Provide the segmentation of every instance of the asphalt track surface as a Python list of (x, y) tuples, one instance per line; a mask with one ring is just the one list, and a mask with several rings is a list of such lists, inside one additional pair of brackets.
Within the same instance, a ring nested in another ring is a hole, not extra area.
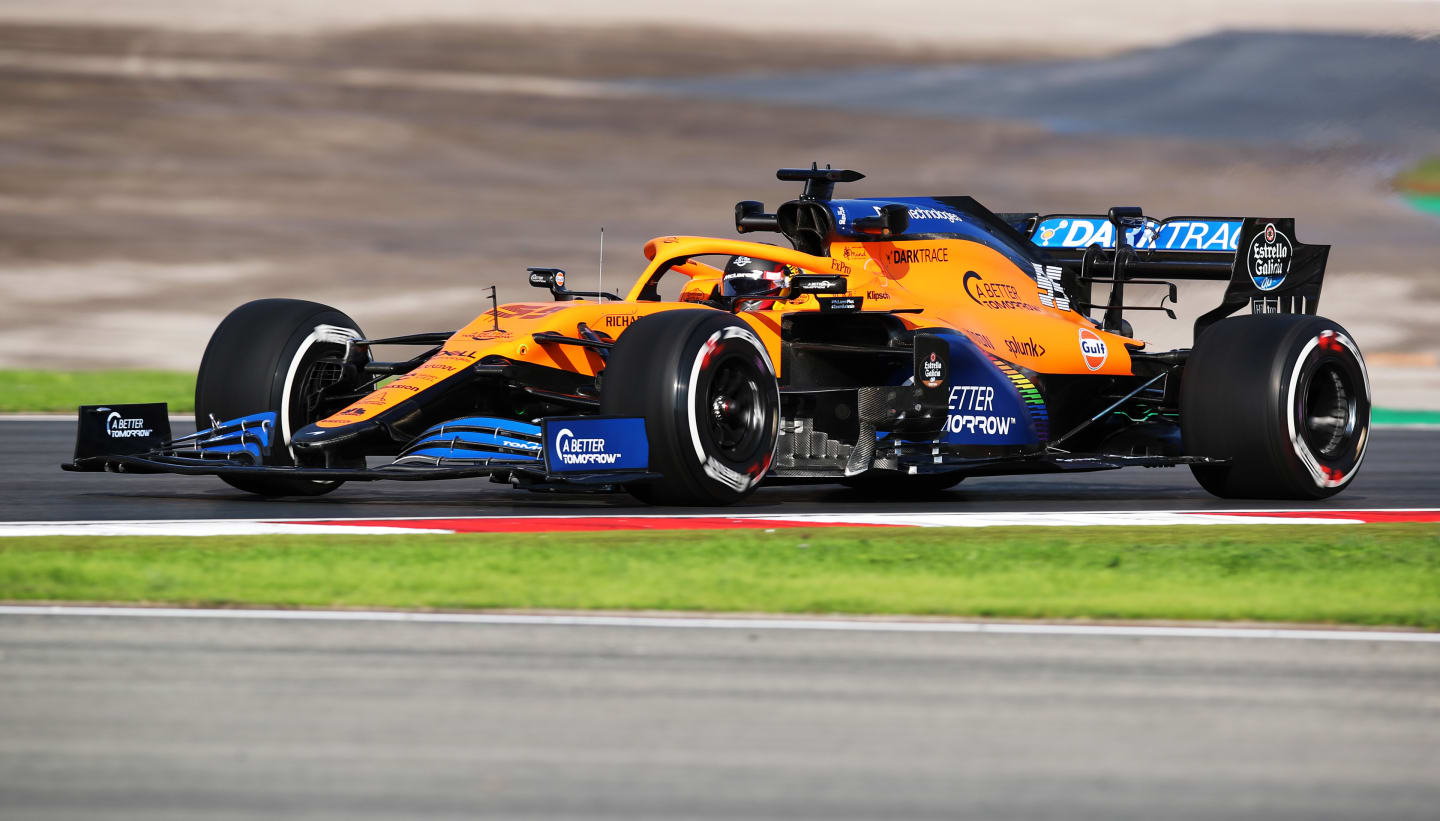
[(11, 819), (430, 818), (1154, 818), (1371, 819), (1432, 818), (1440, 800), (1439, 646), (1364, 642), (903, 634), (805, 631), (636, 629), (382, 623), (11, 616), (0, 617), (0, 815)]
[[(1315, 640), (945, 633), (233, 619), (114, 618), (4, 614), (0, 624), (0, 817), (21, 819), (438, 818), (1233, 818), (1432, 818), (1440, 800), (1440, 644)], [(209, 478), (61, 473), (72, 444), (71, 423), (0, 422), (0, 520), (169, 518), (434, 516), (648, 511), (620, 497), (534, 495), (478, 481), (350, 486), (319, 500), (258, 501)], [(1184, 469), (974, 480), (934, 500), (878, 503), (837, 487), (764, 487), (738, 509), (764, 511), (1217, 509), (1236, 506), (1202, 493)], [(1363, 474), (1330, 507), (1419, 507), (1436, 503), (1440, 431), (1376, 430)]]
[[(159, 519), (443, 517), (496, 515), (623, 514), (666, 512), (717, 513), (716, 508), (656, 508), (640, 505), (624, 494), (599, 495), (532, 493), (478, 479), (425, 482), (350, 483), (326, 497), (266, 500), (231, 489), (213, 477), (66, 473), (58, 468), (73, 452), (74, 423), (61, 421), (0, 421), (0, 521), (65, 521)], [(1440, 504), (1440, 430), (1376, 429), (1360, 474), (1346, 491), (1324, 502), (1310, 503), (1220, 500), (1202, 491), (1186, 468), (1142, 469), (1056, 475), (969, 479), (952, 490), (923, 499), (881, 501), (838, 485), (763, 487), (741, 504), (723, 509), (726, 513), (951, 512), (1271, 509), (1305, 507), (1346, 509), (1435, 507)], [(192, 428), (176, 424), (176, 435)]]

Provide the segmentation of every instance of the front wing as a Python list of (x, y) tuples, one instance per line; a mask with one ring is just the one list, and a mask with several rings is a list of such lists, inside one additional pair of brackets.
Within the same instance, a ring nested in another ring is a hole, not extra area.
[[(648, 452), (643, 452), (644, 420), (599, 416), (545, 420), (535, 424), (485, 417), (462, 418), (436, 426), (412, 440), (392, 463), (373, 467), (321, 467), (265, 464), (275, 446), (276, 417), (272, 411), (214, 423), (211, 427), (183, 437), (170, 438), (166, 405), (160, 404), (81, 407), (75, 457), (61, 469), (80, 472), (161, 473), (259, 478), (298, 478), (321, 481), (424, 481), (498, 476), (525, 487), (540, 489), (555, 487), (600, 488), (662, 478), (648, 469)], [(569, 453), (577, 429), (589, 453)], [(610, 434), (620, 436), (606, 452)], [(635, 442), (635, 425), (639, 426), (640, 445)]]

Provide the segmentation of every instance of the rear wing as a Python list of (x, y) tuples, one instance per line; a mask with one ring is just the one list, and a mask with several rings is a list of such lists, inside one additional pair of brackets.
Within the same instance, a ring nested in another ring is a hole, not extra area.
[[(1013, 223), (1032, 243), (1065, 267), (1059, 272), (1066, 292), (1077, 296), (1078, 306), (1087, 316), (1091, 307), (1105, 307), (1104, 329), (1120, 332), (1124, 310), (1164, 310), (1173, 317), (1163, 298), (1159, 307), (1123, 305), (1125, 283), (1170, 285), (1169, 300), (1173, 303), (1177, 292), (1171, 279), (1229, 281), (1220, 306), (1195, 320), (1195, 339), (1209, 326), (1249, 304), (1253, 313), (1316, 313), (1330, 246), (1299, 243), (1292, 218), (1175, 217), (1159, 220), (1144, 216), (1140, 209), (1116, 207), (1106, 215), (1055, 214), (1022, 216)], [(1093, 284), (1111, 284), (1110, 294), (1104, 303), (1091, 302)]]

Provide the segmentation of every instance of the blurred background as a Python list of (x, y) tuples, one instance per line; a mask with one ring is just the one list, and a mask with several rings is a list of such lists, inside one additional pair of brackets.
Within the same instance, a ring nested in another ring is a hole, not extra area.
[[(1440, 410), (1440, 3), (1433, 0), (1217, 0), (1152, 4), (1034, 0), (1016, 4), (913, 0), (896, 7), (860, 0), (821, 3), (532, 0), (522, 4), (441, 0), (128, 0), (0, 0), (0, 367), (194, 369), (214, 324), (238, 303), (271, 295), (315, 299), (347, 311), (371, 334), (454, 329), (486, 308), (486, 288), (498, 283), (502, 299), (535, 299), (522, 276), (527, 265), (563, 266), (579, 284), (595, 276), (604, 226), (606, 278), (614, 287), (639, 273), (646, 238), (675, 233), (733, 234), (732, 203), (757, 198), (772, 205), (796, 193), (774, 179), (774, 169), (817, 161), (866, 172), (855, 195), (971, 194), (996, 211), (1103, 211), (1111, 205), (1142, 205), (1148, 214), (1295, 216), (1302, 241), (1334, 245), (1321, 311), (1350, 328), (1371, 361), (1377, 405)], [(1189, 317), (1215, 305), (1219, 294), (1191, 287), (1180, 296)], [(1188, 324), (1137, 326), (1160, 342), (1185, 344)]]

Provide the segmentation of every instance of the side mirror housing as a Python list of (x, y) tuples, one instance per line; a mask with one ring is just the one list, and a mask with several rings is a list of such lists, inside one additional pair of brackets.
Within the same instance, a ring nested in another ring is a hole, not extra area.
[(845, 294), (848, 290), (848, 280), (841, 276), (813, 275), (792, 275), (789, 280), (788, 292), (792, 297), (803, 294)]
[(765, 213), (763, 203), (758, 201), (741, 201), (735, 205), (735, 223), (737, 232), (742, 234), (757, 231), (775, 232), (779, 230), (777, 215)]
[(572, 298), (570, 294), (565, 288), (565, 270), (556, 268), (531, 267), (526, 269), (529, 273), (529, 282), (533, 287), (546, 288), (551, 292), (556, 301), (568, 301)]

